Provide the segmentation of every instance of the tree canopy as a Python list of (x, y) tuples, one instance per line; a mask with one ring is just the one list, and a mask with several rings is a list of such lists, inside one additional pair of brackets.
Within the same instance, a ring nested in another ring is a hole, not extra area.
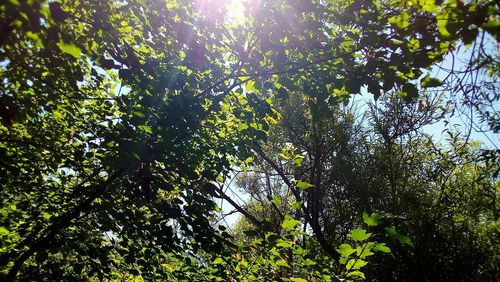
[[(488, 148), (471, 141), (470, 134), (447, 129), (448, 143), (440, 144), (424, 133), (424, 126), (455, 117), (468, 117), (469, 128), (486, 127), (487, 136), (498, 132), (498, 67), (499, 5), (496, 1), (426, 0), (395, 1), (379, 0), (214, 0), (42, 1), (30, 0), (6, 0), (0, 4), (0, 247), (0, 274), (3, 280), (47, 280), (292, 281), (360, 280), (364, 278), (425, 280), (498, 279), (498, 147)], [(223, 225), (221, 201), (228, 203), (244, 217), (235, 227)], [(252, 200), (242, 204), (227, 189), (238, 185)], [(357, 94), (371, 97), (374, 102), (355, 111), (352, 107)], [(447, 273), (434, 269), (427, 277), (420, 269), (439, 262), (450, 267)], [(453, 276), (462, 268), (473, 271), (470, 277)], [(435, 254), (427, 265), (422, 259), (428, 253)]]

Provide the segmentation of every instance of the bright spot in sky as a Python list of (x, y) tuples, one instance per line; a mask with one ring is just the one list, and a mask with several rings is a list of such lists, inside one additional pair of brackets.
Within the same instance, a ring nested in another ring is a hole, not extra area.
[(230, 19), (231, 20), (235, 20), (242, 19), (245, 15), (245, 8), (243, 4), (243, 0), (231, 0), (233, 1), (229, 1), (228, 6), (227, 15)]
[(246, 17), (255, 13), (261, 4), (261, 0), (195, 0), (195, 6), (197, 10), (201, 13), (209, 20), (215, 22), (230, 22), (232, 23), (242, 21)]

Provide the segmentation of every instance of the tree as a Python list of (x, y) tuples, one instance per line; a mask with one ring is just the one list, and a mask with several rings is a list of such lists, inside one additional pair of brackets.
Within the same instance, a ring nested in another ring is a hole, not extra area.
[[(0, 267), (5, 280), (61, 277), (80, 280), (138, 276), (149, 280), (170, 277), (169, 263), (189, 260), (191, 266), (197, 264), (190, 259), (201, 252), (216, 252), (228, 244), (229, 235), (210, 222), (216, 211), (214, 197), (228, 198), (215, 184), (250, 157), (280, 116), (272, 106), (290, 92), (301, 91), (307, 96), (314, 124), (319, 124), (331, 115), (331, 109), (365, 86), (376, 98), (385, 90), (394, 88), (409, 101), (418, 95), (416, 84), (422, 70), (438, 63), (459, 39), (468, 44), (485, 31), (497, 37), (497, 6), (492, 2), (464, 3), (456, 1), (430, 3), (414, 1), (402, 4), (383, 1), (259, 1), (260, 6), (247, 6), (248, 19), (238, 23), (225, 19), (224, 5), (207, 5), (206, 1), (169, 0), (119, 1), (9, 1), (0, 3), (0, 69), (2, 76), (0, 91), (0, 193), (2, 202)], [(322, 237), (318, 219), (319, 205), (313, 205), (310, 222), (322, 247), (332, 256), (336, 256), (335, 248)], [(301, 183), (286, 183), (290, 190)], [(312, 177), (312, 186), (319, 183)]]
[[(319, 218), (322, 231), (332, 245), (341, 245), (352, 230), (361, 224), (362, 214), (366, 211), (376, 211), (387, 216), (386, 225), (395, 224), (412, 238), (414, 248), (406, 249), (390, 243), (395, 259), (387, 258), (370, 266), (370, 277), (386, 280), (400, 275), (401, 279), (430, 280), (448, 279), (465, 280), (479, 277), (483, 280), (494, 280), (494, 276), (489, 276), (496, 271), (483, 265), (495, 265), (496, 256), (489, 247), (481, 247), (474, 242), (496, 240), (483, 238), (470, 227), (491, 228), (494, 224), (495, 194), (498, 189), (496, 177), (497, 165), (480, 159), (480, 146), (455, 136), (447, 146), (442, 147), (420, 130), (424, 125), (434, 122), (443, 115), (437, 102), (428, 105), (426, 111), (421, 111), (418, 105), (408, 104), (399, 98), (380, 99), (371, 114), (371, 121), (367, 122), (366, 114), (358, 118), (348, 107), (339, 107), (329, 123), (325, 123), (321, 131), (313, 131), (308, 111), (293, 102), (277, 109), (285, 116), (280, 126), (272, 130), (266, 148), (273, 148), (261, 153), (271, 156), (278, 170), (265, 169), (269, 164), (258, 162), (247, 171), (240, 186), (250, 194), (259, 189), (252, 187), (259, 184), (258, 177), (265, 179), (273, 175), (280, 174), (306, 189), (298, 194), (308, 210), (311, 185), (301, 180), (311, 172), (311, 159), (316, 149), (310, 145), (313, 140), (322, 140), (323, 144), (320, 148), (329, 148), (322, 159), (322, 180), (320, 186), (320, 211)], [(290, 200), (280, 196), (277, 208), (268, 207), (266, 214), (290, 205)], [(268, 194), (276, 194), (285, 186), (284, 181), (266, 189)], [(307, 226), (308, 218), (299, 210), (294, 216)], [(473, 207), (474, 215), (464, 215), (464, 207)], [(245, 220), (239, 220), (237, 228), (245, 228)], [(264, 220), (260, 211), (251, 213)], [(471, 240), (468, 244), (456, 243), (461, 240), (466, 241)], [(424, 273), (418, 270), (424, 268), (429, 269)], [(454, 212), (452, 206), (461, 207)], [(464, 226), (463, 221), (467, 221), (470, 226)], [(379, 228), (378, 232), (384, 233), (384, 228)], [(432, 270), (435, 265), (439, 265), (439, 269)], [(474, 272), (481, 266), (481, 272)], [(442, 267), (451, 270), (443, 272)], [(480, 258), (488, 258), (486, 263)], [(468, 175), (473, 171), (474, 178)], [(263, 187), (267, 181), (261, 181)]]
[[(357, 118), (347, 107), (338, 109), (328, 123), (324, 123), (322, 129), (314, 132), (308, 109), (292, 102), (277, 110), (285, 117), (278, 128), (273, 129), (265, 148), (272, 148), (260, 153), (273, 157), (271, 161), (277, 169), (265, 169), (268, 164), (258, 162), (245, 173), (251, 176), (242, 177), (242, 188), (252, 194), (259, 182), (257, 177), (264, 179), (277, 174), (290, 179), (266, 188), (269, 194), (278, 194), (287, 181), (302, 186), (305, 190), (299, 192), (300, 202), (304, 202), (306, 212), (311, 204), (311, 185), (302, 180), (310, 173), (314, 164), (311, 160), (318, 147), (311, 146), (311, 142), (318, 140), (325, 142), (318, 148), (330, 148), (321, 159), (322, 178), (319, 191), (319, 219), (321, 231), (332, 245), (339, 245), (347, 239), (352, 230), (362, 224), (362, 220), (372, 222), (365, 211), (378, 211), (377, 219), (386, 223), (372, 231), (393, 237), (406, 244), (406, 248), (388, 241), (394, 257), (385, 257), (370, 264), (366, 273), (371, 277), (379, 280), (402, 279), (419, 281), (450, 280), (469, 280), (475, 278), (487, 281), (495, 281), (497, 254), (489, 246), (499, 240), (493, 235), (485, 236), (480, 230), (489, 230), (495, 226), (496, 194), (498, 190), (498, 181), (495, 177), (498, 166), (480, 158), (481, 146), (452, 134), (448, 144), (442, 147), (421, 131), (423, 126), (443, 116), (438, 102), (427, 105), (426, 111), (421, 111), (418, 105), (406, 103), (399, 98), (380, 99), (372, 112), (371, 122), (354, 122), (366, 119), (366, 115)], [(280, 204), (273, 210), (269, 205), (266, 213), (251, 211), (256, 217), (266, 220), (263, 216), (291, 204), (285, 196), (271, 202)], [(242, 228), (248, 230), (248, 223), (241, 218), (237, 226), (237, 238), (241, 238)], [(297, 211), (294, 216), (305, 225), (310, 221), (302, 211)], [(394, 236), (395, 227), (409, 237)], [(301, 100), (290, 97), (291, 101)]]
[[(125, 271), (146, 277), (161, 274), (160, 262), (165, 259), (165, 253), (194, 248), (218, 248), (224, 236), (214, 230), (207, 219), (214, 210), (210, 185), (220, 173), (230, 168), (228, 156), (235, 154), (235, 147), (241, 147), (237, 154), (244, 155), (245, 136), (252, 140), (260, 130), (248, 131), (237, 139), (230, 135), (225, 139), (220, 132), (235, 126), (222, 127), (232, 110), (217, 111), (220, 106), (230, 107), (233, 103), (226, 94), (215, 95), (220, 86), (211, 84), (223, 74), (220, 60), (207, 60), (212, 56), (220, 58), (227, 48), (200, 50), (214, 40), (201, 34), (218, 28), (207, 26), (197, 35), (193, 29), (200, 18), (189, 3), (130, 2), (126, 3), (91, 1), (83, 3), (12, 2), (2, 3), (6, 29), (2, 29), (3, 82), (2, 105), (8, 112), (2, 119), (2, 199), (4, 204), (2, 265), (8, 279), (13, 279), (24, 264), (26, 276), (44, 269), (49, 276), (59, 276), (44, 264), (56, 262), (54, 256), (76, 256), (73, 268), (87, 270), (89, 277), (110, 275), (117, 266), (113, 259), (117, 252), (124, 256)], [(180, 226), (180, 234), (175, 234), (171, 221), (177, 221)], [(80, 275), (79, 271), (69, 268), (67, 275)], [(227, 86), (222, 89), (228, 93), (234, 87)], [(262, 124), (256, 112), (253, 120)], [(185, 46), (185, 40), (192, 40), (192, 44)], [(239, 112), (250, 108), (238, 107)], [(193, 246), (190, 238), (197, 240)]]

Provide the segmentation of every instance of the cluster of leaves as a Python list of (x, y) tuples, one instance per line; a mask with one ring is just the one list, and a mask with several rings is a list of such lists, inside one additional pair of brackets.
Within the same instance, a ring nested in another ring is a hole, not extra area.
[[(245, 231), (244, 237), (231, 255), (204, 254), (197, 272), (187, 275), (192, 279), (203, 281), (290, 281), (294, 282), (313, 281), (335, 281), (339, 280), (354, 281), (366, 278), (361, 269), (368, 263), (366, 259), (376, 253), (392, 253), (386, 244), (375, 242), (372, 234), (363, 229), (356, 229), (349, 233), (351, 244), (344, 243), (336, 250), (340, 255), (339, 262), (335, 261), (321, 251), (321, 247), (316, 243), (314, 238), (300, 230), (300, 222), (287, 214), (281, 224), (281, 229), (280, 233), (271, 232), (263, 233), (258, 230), (250, 228)], [(374, 213), (370, 217), (365, 213), (365, 222), (370, 227), (377, 226), (382, 216)], [(392, 230), (389, 234), (408, 238)]]
[[(464, 140), (451, 141), (447, 147), (436, 145), (426, 138), (410, 142), (411, 149), (404, 149), (396, 146), (382, 154), (386, 169), (385, 173), (380, 170), (376, 173), (384, 173), (383, 177), (392, 179), (382, 191), (388, 198), (378, 200), (377, 207), (401, 216), (402, 231), (412, 238), (415, 246), (413, 250), (392, 248), (396, 260), (384, 258), (372, 265), (370, 274), (385, 279), (392, 277), (411, 277), (416, 280), (468, 280), (478, 278), (487, 281), (494, 281), (497, 275), (498, 251), (490, 246), (498, 244), (499, 237), (494, 230), (499, 223), (495, 215), (498, 205), (496, 201), (500, 185), (495, 175), (499, 164), (492, 164), (480, 159), (481, 150), (478, 143), (463, 144)], [(427, 270), (424, 274), (417, 271), (424, 266)], [(443, 265), (451, 271), (442, 271)], [(392, 272), (390, 276), (385, 274), (388, 269)]]
[[(215, 184), (262, 150), (261, 146), (281, 116), (276, 109), (282, 101), (302, 92), (299, 105), (306, 106), (314, 130), (323, 130), (339, 105), (364, 87), (377, 98), (389, 90), (411, 102), (418, 97), (418, 86), (431, 87), (441, 84), (431, 77), (421, 78), (424, 70), (441, 61), (459, 39), (469, 45), (481, 33), (498, 37), (498, 8), (493, 1), (463, 3), (459, 1), (309, 1), (256, 1), (260, 5), (247, 8), (248, 19), (229, 23), (224, 17), (224, 7), (214, 7), (201, 0), (55, 1), (9, 0), (0, 4), (0, 199), (0, 272), (5, 280), (46, 278), (75, 280), (104, 279), (183, 279), (182, 272), (194, 274), (201, 264), (213, 262), (207, 274), (225, 278), (233, 275), (222, 262), (240, 269), (236, 276), (254, 273), (255, 277), (295, 277), (292, 269), (307, 265), (307, 256), (301, 256), (299, 246), (277, 246), (287, 236), (306, 235), (283, 226), (290, 234), (264, 236), (262, 245), (267, 253), (261, 261), (255, 252), (246, 258), (247, 263), (253, 257), (259, 267), (247, 266), (230, 255), (220, 259), (199, 259), (200, 252), (210, 258), (225, 247), (232, 251), (229, 234), (212, 222), (218, 209), (213, 198), (229, 198)], [(339, 256), (322, 229), (320, 195), (321, 155), (306, 158), (290, 149), (279, 152), (299, 167), (307, 162), (317, 162), (310, 179), (296, 177), (285, 185), (300, 198), (311, 195), (310, 201), (299, 204), (313, 230), (314, 237), (330, 259), (320, 257), (316, 265), (328, 265), (329, 275), (320, 270), (314, 274), (320, 280), (333, 273), (362, 279), (358, 269), (363, 264), (344, 256), (346, 269), (335, 272), (330, 258)], [(362, 249), (375, 250), (379, 245), (364, 242), (356, 259), (368, 256)], [(289, 250), (298, 254), (298, 261), (280, 262)], [(314, 139), (315, 134), (305, 133), (318, 149), (325, 144)], [(350, 235), (356, 241), (359, 235), (357, 231)]]
[[(212, 184), (218, 175), (230, 169), (230, 156), (245, 156), (245, 142), (261, 138), (273, 115), (267, 102), (229, 94), (232, 86), (213, 85), (224, 73), (222, 40), (199, 35), (205, 33), (223, 34), (214, 26), (195, 25), (202, 20), (190, 2), (130, 1), (126, 2), (106, 1), (65, 2), (7, 1), (1, 5), (2, 22), (2, 90), (1, 159), (2, 227), (2, 246), (1, 263), (3, 274), (11, 280), (24, 265), (23, 275), (93, 277), (102, 277), (119, 270), (147, 277), (162, 276), (161, 262), (171, 251), (203, 248), (216, 250), (222, 247), (225, 235), (212, 227), (209, 220), (215, 211)], [(249, 120), (258, 123), (259, 127), (240, 128)], [(213, 43), (218, 45), (201, 53), (197, 50)], [(72, 260), (57, 259), (71, 256)], [(86, 269), (82, 275), (77, 270)]]
[[(386, 244), (393, 250), (392, 255), (377, 259), (367, 266), (365, 273), (369, 277), (382, 280), (398, 279), (427, 280), (466, 280), (479, 277), (485, 281), (495, 280), (499, 254), (493, 247), (499, 239), (494, 229), (499, 225), (495, 215), (498, 205), (496, 201), (500, 182), (496, 179), (498, 165), (481, 158), (482, 148), (480, 144), (452, 135), (447, 145), (441, 145), (418, 129), (424, 125), (435, 121), (435, 106), (431, 106), (424, 112), (419, 110), (417, 105), (409, 105), (400, 100), (396, 102), (392, 99), (379, 101), (370, 121), (362, 120), (357, 124), (352, 110), (337, 110), (331, 124), (325, 125), (320, 133), (314, 133), (310, 126), (311, 118), (303, 108), (296, 104), (281, 106), (278, 110), (288, 118), (272, 131), (261, 156), (280, 156), (269, 160), (256, 161), (253, 167), (239, 173), (240, 188), (247, 193), (254, 202), (246, 206), (251, 213), (262, 220), (273, 219), (274, 225), (279, 224), (279, 211), (288, 211), (292, 206), (299, 207), (294, 216), (307, 226), (311, 222), (306, 213), (311, 211), (311, 194), (319, 191), (320, 209), (320, 230), (333, 246), (343, 245), (350, 237), (350, 230), (359, 226), (361, 215), (365, 210), (377, 210), (383, 212), (385, 224), (384, 228), (374, 227), (371, 232), (387, 235)], [(314, 164), (312, 157), (322, 148), (331, 148), (324, 156), (320, 167), (323, 171), (320, 186), (315, 187), (306, 180)], [(296, 204), (294, 195), (283, 191), (287, 179), (294, 177), (288, 182), (299, 191), (299, 197), (304, 202)], [(237, 239), (242, 240), (241, 229), (249, 228), (245, 220), (240, 220), (234, 230)], [(370, 226), (380, 220), (377, 214), (370, 216), (363, 214), (364, 222)], [(270, 205), (256, 195), (275, 195)], [(314, 148), (309, 141), (324, 140), (326, 145)], [(443, 266), (450, 271), (442, 271)], [(422, 267), (429, 271), (421, 272)]]

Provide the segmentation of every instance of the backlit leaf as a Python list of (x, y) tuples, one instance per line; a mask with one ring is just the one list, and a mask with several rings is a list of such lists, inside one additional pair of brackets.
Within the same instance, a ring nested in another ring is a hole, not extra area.
[(371, 237), (371, 233), (367, 233), (366, 230), (360, 229), (353, 229), (349, 235), (349, 237), (355, 240), (359, 241), (363, 241)]
[(365, 212), (363, 214), (363, 219), (364, 223), (371, 227), (372, 226), (377, 226), (379, 222), (380, 218), (381, 220), (381, 215), (376, 213), (371, 213), (373, 214), (369, 215)]
[(58, 45), (61, 50), (62, 51), (69, 54), (77, 59), (79, 59), (81, 56), (81, 50), (79, 47), (72, 43), (67, 43), (61, 40), (62, 41), (59, 41)]

